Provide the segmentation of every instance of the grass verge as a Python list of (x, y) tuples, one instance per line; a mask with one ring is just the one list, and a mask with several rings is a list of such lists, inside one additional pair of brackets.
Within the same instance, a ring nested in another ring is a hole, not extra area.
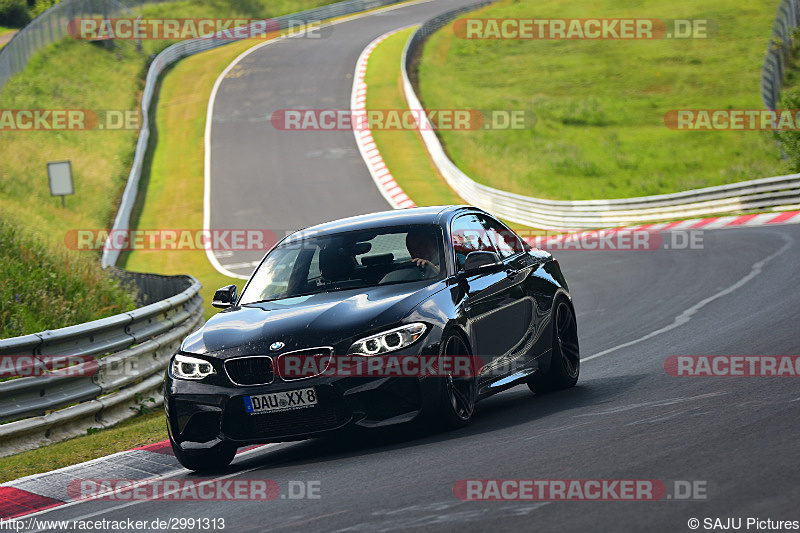
[(671, 192), (781, 174), (788, 170), (772, 135), (766, 132), (729, 131), (713, 132), (673, 131), (664, 126), (664, 116), (670, 109), (760, 109), (760, 69), (778, 1), (758, 0), (745, 4), (716, 0), (637, 1), (595, 0), (550, 0), (544, 4), (530, 0), (504, 0), (467, 16), (479, 18), (523, 18), (556, 16), (560, 18), (610, 17), (680, 19), (712, 19), (720, 29), (714, 38), (675, 40), (468, 40), (455, 37), (452, 24), (435, 33), (425, 45), (419, 69), (420, 91), (426, 109), (529, 109), (535, 112), (539, 121), (530, 129), (490, 131), (441, 131), (440, 135), (453, 162), (477, 181), (501, 189), (544, 198), (571, 199), (628, 197)]

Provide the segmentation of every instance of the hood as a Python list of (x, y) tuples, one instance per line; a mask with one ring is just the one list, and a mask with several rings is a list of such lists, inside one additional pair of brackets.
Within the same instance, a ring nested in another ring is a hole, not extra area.
[[(187, 337), (180, 348), (183, 352), (199, 354), (213, 354), (223, 358), (245, 355), (278, 353), (311, 347), (333, 346), (336, 353), (344, 353), (355, 340), (394, 326), (423, 301), (445, 287), (445, 282), (423, 281), (332, 292), (235, 307), (216, 314), (200, 329)], [(277, 341), (285, 344), (282, 348), (273, 352), (269, 346)]]

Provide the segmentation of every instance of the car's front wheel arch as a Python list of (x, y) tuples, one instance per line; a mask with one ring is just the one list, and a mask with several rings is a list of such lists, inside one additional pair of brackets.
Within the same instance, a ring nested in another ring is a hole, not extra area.
[[(445, 329), (439, 348), (440, 365), (444, 365), (447, 359), (451, 359), (449, 366), (440, 366), (440, 375), (436, 378), (439, 383), (439, 392), (435, 417), (438, 427), (445, 429), (455, 429), (466, 425), (471, 420), (477, 400), (477, 369), (472, 351), (466, 333), (458, 327)], [(468, 358), (468, 365), (461, 362), (453, 363), (452, 358), (458, 357)], [(465, 376), (463, 371), (465, 367), (469, 369)]]

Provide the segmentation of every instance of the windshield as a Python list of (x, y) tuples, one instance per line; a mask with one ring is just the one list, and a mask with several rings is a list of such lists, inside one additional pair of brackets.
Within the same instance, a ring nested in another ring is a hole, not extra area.
[(241, 297), (240, 305), (334, 291), (416, 281), (441, 279), (445, 273), (441, 228), (435, 225), (415, 225), (346, 232), (310, 238), (276, 247), (252, 276)]

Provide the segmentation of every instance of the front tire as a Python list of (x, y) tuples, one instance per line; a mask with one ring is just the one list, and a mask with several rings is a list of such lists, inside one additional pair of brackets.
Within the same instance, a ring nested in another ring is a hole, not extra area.
[(566, 300), (560, 299), (555, 302), (552, 316), (553, 330), (553, 336), (550, 367), (547, 373), (542, 375), (536, 375), (528, 383), (529, 388), (536, 393), (543, 393), (573, 387), (578, 381), (580, 370), (580, 354), (576, 322), (573, 310)]
[(190, 470), (201, 472), (219, 470), (229, 465), (232, 461), (236, 453), (237, 448), (226, 443), (222, 443), (212, 449), (188, 452), (183, 450), (170, 436), (170, 443), (174, 454), (182, 466)]
[(468, 424), (473, 414), (477, 396), (477, 381), (471, 356), (464, 341), (459, 334), (450, 334), (443, 343), (441, 355), (441, 360), (453, 359), (460, 357), (466, 357), (470, 359), (469, 371), (467, 376), (454, 375), (452, 368), (463, 368), (463, 364), (459, 366), (450, 364), (447, 373), (441, 379), (440, 399), (437, 419), (440, 425), (447, 429), (454, 429), (462, 427)]

